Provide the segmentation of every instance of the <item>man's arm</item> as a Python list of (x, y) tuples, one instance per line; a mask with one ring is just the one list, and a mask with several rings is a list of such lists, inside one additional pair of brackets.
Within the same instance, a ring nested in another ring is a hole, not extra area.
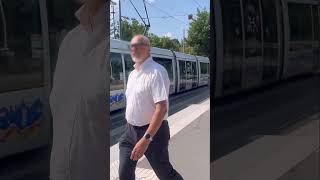
[[(158, 102), (157, 101), (155, 111), (153, 114), (152, 119), (146, 132), (150, 134), (152, 137), (156, 134), (162, 123), (164, 117), (167, 111), (167, 100), (162, 101)], [(133, 150), (131, 154), (131, 159), (136, 161), (141, 158), (147, 149), (151, 141), (144, 138), (141, 138), (136, 145)]]
[(146, 132), (147, 133), (151, 135), (152, 137), (155, 136), (158, 130), (161, 126), (163, 119), (167, 112), (168, 111), (167, 106), (169, 95), (169, 93), (170, 81), (167, 73), (165, 69), (164, 71), (159, 72), (156, 77), (156, 81), (153, 85), (153, 89), (152, 93), (153, 95), (153, 99), (155, 103), (155, 113), (154, 111), (151, 121), (150, 119), (150, 124)]
[(159, 101), (161, 102), (156, 103), (156, 106), (155, 111), (150, 122), (150, 124), (146, 132), (147, 133), (151, 135), (152, 137), (156, 134), (162, 123), (164, 117), (167, 111), (167, 101), (165, 100), (163, 101)]

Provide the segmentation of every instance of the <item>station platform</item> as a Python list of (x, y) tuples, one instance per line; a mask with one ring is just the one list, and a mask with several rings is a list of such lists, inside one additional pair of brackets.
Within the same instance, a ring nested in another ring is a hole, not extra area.
[[(169, 152), (170, 160), (175, 169), (187, 180), (192, 180), (197, 179), (206, 180), (210, 178), (210, 105), (210, 100), (209, 98), (197, 104), (193, 104), (168, 117), (171, 138), (169, 144)], [(154, 180), (158, 179), (144, 155), (138, 162), (136, 172), (136, 179), (139, 180)], [(116, 144), (110, 148), (110, 180), (118, 180), (119, 152), (118, 144)]]
[(315, 114), (309, 118), (309, 121), (305, 124), (280, 135), (262, 135), (251, 143), (213, 162), (210, 166), (211, 178), (219, 180), (300, 180), (304, 179), (309, 180), (319, 180), (319, 173), (320, 169), (319, 162), (319, 142), (320, 114)]

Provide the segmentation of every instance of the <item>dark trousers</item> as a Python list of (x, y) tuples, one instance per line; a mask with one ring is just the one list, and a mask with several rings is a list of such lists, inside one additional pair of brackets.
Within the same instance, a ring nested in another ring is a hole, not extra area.
[[(169, 145), (170, 133), (168, 123), (165, 119), (154, 137), (152, 142), (150, 143), (145, 155), (155, 173), (160, 180), (183, 180), (182, 176), (173, 168), (169, 160), (168, 143)], [(119, 176), (119, 180), (135, 180), (135, 172), (137, 161), (130, 160), (131, 153), (136, 143), (142, 138), (146, 131), (148, 127), (148, 125), (140, 127), (134, 126), (127, 123), (125, 133), (120, 137), (119, 142), (120, 155)]]

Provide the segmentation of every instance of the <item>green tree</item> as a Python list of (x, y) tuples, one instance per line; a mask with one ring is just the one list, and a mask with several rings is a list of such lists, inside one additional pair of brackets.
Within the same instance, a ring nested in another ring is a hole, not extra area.
[[(123, 17), (123, 19), (121, 23), (122, 27), (121, 35), (121, 39), (126, 41), (130, 41), (134, 35), (141, 34), (143, 34), (145, 30), (145, 28), (144, 24), (140, 23), (139, 22), (138, 20), (134, 19), (135, 18), (130, 19), (127, 17)], [(149, 33), (147, 30), (147, 33), (146, 33), (150, 40), (151, 44), (152, 47), (156, 47), (161, 48), (168, 49), (176, 51), (179, 51), (180, 46), (181, 46), (179, 41), (176, 39), (172, 39), (168, 37), (160, 37), (153, 33)]]
[(151, 44), (152, 47), (155, 47), (167, 49), (171, 50), (178, 51), (180, 46), (180, 42), (176, 39), (171, 39), (168, 37), (160, 37), (152, 33), (149, 33), (148, 37), (149, 37)]
[(205, 10), (205, 9), (201, 11), (202, 10), (197, 9), (197, 18), (193, 20), (190, 24), (190, 27), (188, 31), (187, 44), (192, 47), (192, 52), (190, 52), (197, 55), (208, 56), (209, 56), (209, 41), (210, 29), (209, 16), (209, 12)]
[(133, 18), (132, 19), (126, 18), (128, 17), (123, 17), (123, 20), (121, 22), (122, 27), (120, 28), (122, 29), (121, 34), (121, 39), (126, 41), (130, 41), (134, 35), (139, 34), (143, 34), (145, 30), (145, 26), (137, 20)]

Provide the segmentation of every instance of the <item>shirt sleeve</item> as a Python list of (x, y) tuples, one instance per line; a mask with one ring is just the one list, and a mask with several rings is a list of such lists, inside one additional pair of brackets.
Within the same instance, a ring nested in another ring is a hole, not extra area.
[(169, 93), (169, 89), (170, 83), (167, 72), (159, 70), (154, 77), (151, 86), (151, 92), (153, 99), (154, 103), (160, 102), (161, 101), (168, 100)]

